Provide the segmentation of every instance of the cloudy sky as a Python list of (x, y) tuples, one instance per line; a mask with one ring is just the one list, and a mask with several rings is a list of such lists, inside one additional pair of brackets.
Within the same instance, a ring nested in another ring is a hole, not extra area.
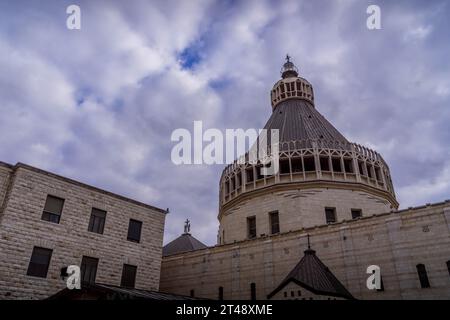
[[(9, 163), (23, 162), (170, 210), (166, 223), (165, 243), (183, 232), (183, 221), (188, 217), (192, 222), (192, 233), (210, 246), (216, 242), (219, 179), (223, 166), (190, 165), (176, 166), (171, 161), (171, 132), (177, 128), (192, 129), (194, 120), (202, 120), (205, 128), (262, 128), (271, 113), (269, 90), (278, 78), (284, 56), (289, 53), (305, 78), (314, 85), (317, 107), (348, 139), (376, 149), (382, 154), (390, 166), (399, 203), (405, 207), (450, 199), (450, 3), (443, 1), (234, 1), (100, 1), (23, 1), (0, 0), (0, 160)], [(68, 30), (66, 9), (72, 3), (81, 7), (81, 30)], [(378, 4), (381, 9), (381, 30), (367, 30), (368, 4)]]

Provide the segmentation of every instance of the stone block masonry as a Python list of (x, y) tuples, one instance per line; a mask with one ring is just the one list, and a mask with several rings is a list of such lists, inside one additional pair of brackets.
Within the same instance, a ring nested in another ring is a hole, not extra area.
[[(164, 210), (136, 201), (20, 163), (14, 166), (0, 163), (0, 203), (2, 203), (0, 215), (0, 299), (40, 299), (45, 298), (64, 288), (66, 283), (60, 278), (61, 268), (71, 265), (80, 265), (83, 255), (99, 259), (96, 277), (96, 282), (120, 286), (123, 266), (129, 264), (137, 267), (135, 287), (139, 289), (159, 290), (161, 256), (165, 216)], [(47, 276), (42, 278), (27, 275), (27, 271), (34, 246), (53, 250)], [(41, 219), (48, 194), (65, 200), (59, 223), (53, 223)], [(106, 211), (106, 216), (103, 234), (88, 231), (92, 207)], [(142, 222), (141, 236), (139, 243), (126, 240), (130, 218)]]

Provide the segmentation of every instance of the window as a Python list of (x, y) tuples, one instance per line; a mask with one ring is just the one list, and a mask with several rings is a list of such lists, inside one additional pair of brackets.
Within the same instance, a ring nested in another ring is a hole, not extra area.
[(88, 231), (93, 232), (100, 234), (103, 234), (104, 227), (106, 215), (106, 211), (100, 210), (101, 209), (92, 208)]
[(28, 268), (27, 275), (32, 276), (46, 278), (47, 276), (49, 266), (53, 250), (39, 247), (34, 247)]
[(424, 264), (418, 264), (416, 267), (418, 274), (420, 283), (422, 288), (429, 288), (430, 286), (429, 280), (427, 274), (427, 272)]
[(195, 297), (195, 293), (194, 289), (191, 289), (190, 292), (190, 297)]
[(329, 158), (327, 157), (320, 157), (320, 166), (322, 171), (330, 171), (329, 162)]
[(219, 295), (218, 299), (221, 300), (223, 300), (223, 287), (219, 287)]
[(369, 177), (369, 178), (373, 178), (372, 170), (372, 166), (369, 164), (367, 164), (367, 173)]
[(254, 216), (252, 217), (248, 217), (247, 220), (248, 238), (255, 238), (256, 236), (256, 217)]
[(241, 173), (242, 172), (238, 171), (236, 177), (236, 189), (240, 187), (241, 185)]
[(135, 242), (140, 242), (141, 233), (142, 223), (141, 221), (133, 220), (135, 219), (130, 219), (129, 224), (127, 240)]
[(302, 172), (303, 170), (301, 159), (302, 158), (293, 158), (291, 159), (292, 171), (293, 173), (298, 172)]
[(304, 160), (305, 171), (315, 171), (315, 166), (314, 157), (305, 157)]
[(59, 223), (64, 203), (64, 199), (63, 199), (49, 195), (48, 194), (45, 204), (43, 213), (41, 219), (47, 221), (55, 223)]
[(251, 283), (251, 300), (256, 300), (256, 285), (255, 283)]
[(450, 276), (450, 261), (449, 259), (446, 263), (449, 274)]
[(259, 180), (264, 178), (264, 174), (263, 176), (261, 168), (262, 170), (263, 166), (263, 165), (260, 164), (260, 165), (255, 166), (256, 176), (256, 180)]
[(280, 159), (280, 173), (283, 174), (289, 174), (290, 172), (289, 159)]
[(360, 175), (362, 175), (366, 176), (366, 174), (363, 168), (365, 167), (363, 162), (359, 161), (358, 162), (358, 166)]
[(274, 211), (269, 213), (269, 217), (271, 229), (271, 234), (276, 234), (280, 232), (279, 219), (279, 215), (278, 211)]
[(137, 267), (132, 265), (124, 264), (122, 273), (121, 284), (122, 287), (133, 288), (135, 287), (135, 282), (137, 270)]
[(81, 279), (82, 283), (87, 284), (94, 284), (95, 282), (96, 275), (98, 263), (99, 259), (85, 256), (82, 257), (81, 268)]
[(362, 215), (362, 210), (360, 209), (351, 209), (351, 211), (352, 219), (356, 219), (361, 217)]
[(335, 223), (336, 221), (336, 209), (334, 208), (325, 208), (326, 219), (326, 223)]
[(247, 184), (249, 182), (253, 182), (254, 178), (253, 171), (253, 167), (251, 167), (246, 169), (246, 180)]
[(374, 169), (375, 167), (375, 173), (376, 179), (380, 182), (382, 182), (382, 179), (381, 172), (379, 167), (375, 166)]
[(344, 159), (344, 168), (346, 173), (353, 173), (353, 168), (352, 159)]
[(342, 172), (341, 164), (340, 159), (341, 158), (332, 158), (332, 164), (334, 173), (335, 172)]
[(383, 292), (385, 290), (384, 287), (383, 278), (380, 274), (380, 289), (377, 289), (378, 292)]

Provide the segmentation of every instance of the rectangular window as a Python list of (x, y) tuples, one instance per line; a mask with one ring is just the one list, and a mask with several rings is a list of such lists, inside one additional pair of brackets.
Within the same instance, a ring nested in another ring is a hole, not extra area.
[(368, 164), (367, 165), (367, 173), (369, 177), (369, 178), (373, 178), (372, 170), (372, 166)]
[(121, 282), (121, 287), (131, 288), (135, 288), (135, 283), (137, 270), (137, 266), (129, 265), (124, 263), (123, 268)]
[(223, 300), (223, 287), (219, 287), (219, 295), (218, 299), (221, 300)]
[(366, 174), (363, 168), (365, 167), (364, 162), (358, 161), (358, 167), (360, 175), (366, 176)]
[(320, 162), (321, 170), (324, 171), (330, 171), (329, 162), (329, 161), (328, 157), (320, 157)]
[(64, 199), (59, 198), (54, 196), (48, 195), (45, 204), (43, 213), (41, 219), (47, 221), (55, 223), (59, 223), (64, 203)]
[(424, 264), (418, 264), (416, 267), (418, 274), (421, 287), (422, 288), (429, 288), (430, 286), (430, 285), (426, 269)]
[(269, 217), (271, 229), (271, 234), (276, 234), (280, 232), (279, 219), (279, 215), (278, 211), (274, 211), (269, 213)]
[(305, 157), (304, 160), (305, 171), (315, 171), (315, 162), (314, 157)]
[(326, 223), (335, 223), (336, 221), (336, 209), (334, 208), (325, 208), (326, 219)]
[(280, 173), (283, 174), (289, 174), (290, 172), (289, 159), (280, 159)]
[(99, 259), (85, 256), (83, 256), (82, 259), (80, 271), (81, 271), (81, 279), (82, 283), (87, 284), (95, 284), (95, 281), (96, 275)]
[(262, 171), (261, 170), (263, 167), (263, 165), (258, 165), (255, 167), (256, 175), (256, 180), (259, 180), (264, 178), (264, 175), (262, 175)]
[(242, 172), (238, 171), (236, 177), (236, 189), (240, 187), (241, 185), (241, 173)]
[(351, 209), (351, 211), (352, 219), (356, 219), (362, 217), (362, 210), (360, 209)]
[(355, 172), (353, 170), (353, 163), (352, 159), (344, 159), (344, 168), (346, 173), (351, 173)]
[(252, 217), (248, 217), (247, 220), (248, 238), (255, 238), (256, 236), (256, 217), (254, 216)]
[(246, 180), (247, 184), (249, 182), (253, 182), (254, 178), (253, 171), (253, 167), (251, 167), (246, 169)]
[(256, 285), (255, 283), (251, 283), (251, 300), (254, 300), (252, 301), (256, 300)]
[(92, 208), (88, 231), (97, 233), (102, 234), (103, 234), (105, 221), (106, 215), (106, 211), (94, 208)]
[(379, 182), (383, 182), (382, 181), (381, 171), (379, 167), (375, 166), (374, 169), (375, 167), (375, 172), (376, 178)]
[(341, 158), (332, 158), (332, 164), (334, 173), (335, 172), (342, 172), (341, 164), (340, 159)]
[(48, 271), (51, 258), (53, 250), (39, 247), (34, 247), (27, 271), (27, 275), (32, 276), (46, 278)]
[(129, 224), (127, 240), (140, 243), (141, 233), (142, 223), (143, 222), (132, 219), (130, 219)]
[(298, 172), (302, 172), (303, 170), (303, 168), (301, 158), (292, 158), (291, 160), (292, 172), (294, 173)]

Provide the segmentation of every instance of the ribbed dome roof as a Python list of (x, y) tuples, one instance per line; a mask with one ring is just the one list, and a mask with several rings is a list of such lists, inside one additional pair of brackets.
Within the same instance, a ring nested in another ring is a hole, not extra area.
[(184, 252), (192, 251), (200, 249), (207, 248), (207, 246), (192, 236), (188, 233), (184, 233), (179, 237), (174, 240), (163, 247), (163, 256), (166, 256)]
[(287, 142), (311, 139), (310, 140), (322, 139), (326, 141), (335, 141), (345, 144), (349, 143), (345, 137), (329, 122), (318, 112), (310, 102), (302, 99), (289, 99), (278, 104), (266, 124), (264, 128), (268, 130), (268, 134), (270, 134), (270, 129), (279, 129), (279, 134), (280, 142)]

